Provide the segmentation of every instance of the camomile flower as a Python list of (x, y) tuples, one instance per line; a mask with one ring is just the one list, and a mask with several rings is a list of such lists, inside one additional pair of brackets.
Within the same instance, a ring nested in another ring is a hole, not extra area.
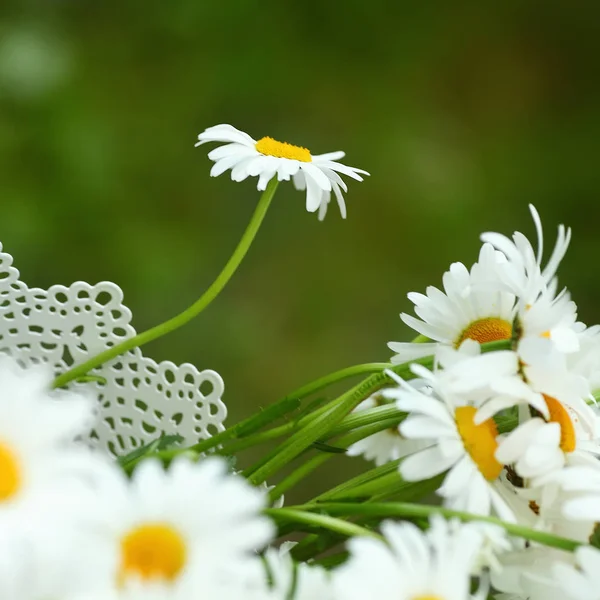
[(43, 494), (59, 493), (78, 472), (91, 466), (93, 460), (83, 447), (79, 447), (74, 441), (77, 436), (88, 432), (94, 421), (94, 405), (90, 399), (71, 392), (50, 392), (52, 373), (46, 366), (23, 369), (13, 360), (5, 357), (0, 360), (0, 518), (12, 519), (13, 515), (2, 512), (31, 505), (33, 510)]
[(127, 590), (138, 587), (151, 589), (162, 586), (169, 588), (174, 595), (188, 593), (190, 597), (206, 597), (203, 591), (209, 580), (216, 586), (229, 582), (232, 577), (245, 578), (256, 568), (255, 553), (269, 541), (274, 529), (273, 524), (259, 513), (266, 504), (265, 493), (251, 487), (242, 477), (228, 473), (226, 461), (215, 458), (208, 458), (199, 463), (194, 463), (179, 457), (166, 472), (158, 461), (147, 460), (138, 465), (130, 481), (117, 469), (112, 470), (98, 485), (89, 503), (90, 509), (79, 528), (88, 535), (88, 544), (95, 557), (91, 562), (96, 576), (109, 582), (107, 589)]
[(463, 263), (453, 263), (443, 277), (444, 292), (432, 286), (427, 287), (426, 294), (412, 292), (408, 296), (415, 306), (414, 310), (419, 318), (404, 313), (400, 315), (404, 323), (420, 334), (432, 340), (434, 343), (407, 343), (389, 342), (388, 347), (397, 353), (391, 360), (396, 364), (433, 354), (436, 348), (436, 343), (457, 348), (468, 338), (481, 343), (511, 339), (515, 300), (514, 295), (502, 289), (499, 279), (496, 289), (490, 282), (501, 264), (506, 261), (504, 255), (494, 250), (490, 244), (484, 244), (481, 249), (478, 262), (469, 270)]
[(505, 600), (565, 600), (554, 567), (559, 563), (568, 564), (573, 562), (573, 554), (545, 546), (532, 546), (527, 548), (503, 554), (500, 558), (502, 568), (491, 572), (491, 580), (493, 588), (502, 592), (493, 597)]
[(337, 597), (346, 600), (373, 598), (380, 600), (465, 600), (473, 598), (486, 598), (487, 585), (481, 585), (476, 595), (470, 592), (472, 570), (482, 542), (481, 537), (475, 529), (462, 526), (451, 527), (440, 517), (432, 517), (432, 529), (424, 533), (411, 522), (384, 522), (381, 528), (385, 541), (365, 537), (351, 539), (349, 543), (350, 559), (332, 573)]
[[(406, 481), (421, 481), (448, 471), (437, 493), (444, 498), (444, 506), (454, 509), (486, 515), (493, 511), (505, 520), (514, 520), (513, 514), (493, 486), (504, 467), (496, 458), (498, 430), (493, 419), (476, 420), (478, 408), (466, 399), (476, 397), (476, 389), (467, 389), (467, 379), (455, 390), (448, 381), (448, 373), (443, 371), (431, 372), (419, 365), (413, 365), (414, 372), (424, 379), (429, 379), (434, 393), (426, 395), (397, 378), (400, 386), (396, 391), (398, 409), (408, 412), (408, 417), (400, 424), (400, 432), (404, 437), (415, 440), (434, 439), (435, 444), (404, 459), (400, 465), (400, 474)], [(498, 352), (474, 358), (471, 371), (484, 379), (486, 369), (493, 374), (505, 358), (504, 353)], [(489, 361), (492, 354), (499, 354), (495, 361)], [(481, 358), (485, 358), (486, 362), (477, 362)]]
[(329, 574), (324, 568), (317, 566), (310, 566), (305, 563), (295, 563), (290, 554), (293, 543), (285, 542), (278, 548), (270, 548), (265, 552), (264, 557), (270, 583), (268, 600), (286, 600), (290, 598), (297, 600), (334, 600), (333, 589)]
[[(531, 482), (517, 477), (514, 471), (506, 469), (500, 479), (500, 484), (497, 489), (514, 513), (519, 524), (540, 531), (586, 543), (594, 529), (596, 523), (592, 520), (573, 520), (564, 515), (564, 506), (578, 494), (563, 489), (558, 480), (551, 479), (538, 486), (534, 487)], [(525, 548), (524, 541), (517, 538), (513, 541), (515, 550)]]
[(538, 243), (537, 252), (525, 235), (519, 232), (514, 232), (512, 240), (503, 234), (492, 232), (486, 232), (481, 235), (482, 242), (490, 244), (506, 256), (507, 261), (494, 275), (494, 280), (498, 275), (508, 290), (518, 297), (522, 306), (531, 305), (538, 299), (539, 295), (545, 293), (552, 299), (556, 297), (558, 283), (556, 275), (559, 266), (567, 251), (571, 237), (571, 230), (559, 224), (556, 244), (546, 265), (542, 268), (542, 261), (544, 248), (543, 231), (541, 220), (537, 211), (531, 203), (529, 207), (536, 229)]
[[(367, 460), (374, 461), (377, 467), (389, 462), (393, 461), (422, 449), (432, 444), (433, 440), (412, 440), (405, 438), (400, 434), (399, 425), (391, 428), (381, 431), (361, 440), (350, 446), (346, 452), (348, 456), (362, 456)], [(366, 410), (375, 408), (383, 405), (381, 397), (385, 395), (385, 389), (379, 393), (371, 396), (359, 404), (353, 412), (357, 413)]]
[(570, 497), (562, 504), (562, 511), (565, 517), (573, 521), (587, 521), (600, 522), (600, 467), (597, 460), (596, 462), (587, 464), (570, 465), (555, 475), (553, 479), (563, 490), (570, 493)]
[(600, 428), (600, 418), (586, 402), (586, 398), (590, 393), (588, 383), (584, 377), (568, 370), (565, 356), (554, 349), (547, 339), (529, 339), (522, 342), (520, 357), (523, 362), (522, 373), (529, 386), (543, 396), (547, 411), (539, 416), (521, 412), (521, 423), (503, 439), (499, 446), (496, 456), (501, 463), (514, 465), (515, 471), (520, 477), (532, 480), (532, 486), (539, 485), (540, 478), (545, 478), (566, 465), (596, 460), (594, 456), (600, 454), (598, 435)]
[(559, 586), (565, 600), (600, 600), (600, 550), (594, 547), (588, 546), (581, 546), (575, 550), (576, 565), (565, 562), (559, 562), (554, 565), (554, 573), (556, 581)]
[(495, 457), (504, 464), (513, 464), (516, 472), (520, 477), (531, 480), (533, 486), (539, 485), (546, 479), (566, 465), (597, 461), (597, 456), (600, 452), (600, 446), (596, 443), (586, 445), (585, 440), (579, 442), (578, 428), (567, 407), (554, 398), (547, 396), (546, 400), (550, 413), (548, 420), (537, 417), (531, 418), (521, 424), (500, 442)]
[(522, 380), (519, 356), (513, 351), (499, 351), (482, 354), (479, 344), (467, 339), (458, 350), (441, 346), (435, 356), (440, 367), (433, 372), (419, 365), (413, 365), (412, 371), (431, 386), (433, 394), (425, 395), (389, 372), (401, 385), (385, 395), (396, 399), (398, 408), (407, 412), (408, 416), (400, 425), (401, 434), (410, 439), (435, 439), (435, 444), (404, 459), (400, 466), (400, 472), (404, 479), (411, 481), (426, 479), (449, 470), (438, 492), (444, 499), (444, 505), (455, 509), (484, 514), (495, 512), (507, 520), (514, 520), (514, 516), (497, 489), (504, 465), (497, 453), (501, 439), (493, 416), (502, 410), (523, 404), (528, 405), (545, 417), (551, 416), (544, 395), (535, 391)]
[(344, 165), (338, 162), (346, 153), (339, 151), (313, 156), (308, 149), (265, 137), (255, 140), (247, 134), (227, 124), (222, 124), (208, 128), (198, 136), (197, 146), (211, 142), (220, 142), (226, 144), (211, 151), (207, 156), (215, 163), (212, 168), (210, 174), (216, 177), (230, 169), (232, 181), (242, 181), (249, 177), (258, 177), (257, 190), (265, 191), (268, 182), (275, 176), (280, 181), (293, 180), (295, 187), (300, 190), (306, 190), (306, 209), (310, 212), (319, 211), (319, 220), (324, 219), (333, 192), (338, 203), (342, 217), (346, 218), (346, 208), (342, 192), (347, 191), (347, 187), (340, 174), (362, 182), (362, 175), (370, 175), (366, 171)]
[(522, 339), (531, 336), (541, 336), (551, 339), (560, 351), (573, 352), (578, 350), (577, 329), (577, 308), (566, 289), (557, 294), (558, 282), (556, 272), (567, 250), (571, 237), (571, 231), (560, 224), (556, 244), (547, 265), (542, 268), (543, 244), (543, 230), (539, 215), (534, 206), (529, 206), (536, 228), (538, 240), (538, 247), (536, 252), (530, 241), (520, 232), (515, 233), (512, 240), (501, 234), (493, 232), (482, 233), (481, 240), (492, 245), (505, 255), (506, 259), (493, 274), (487, 278), (490, 285), (496, 286), (500, 280), (505, 289), (515, 295), (518, 300), (515, 338)]

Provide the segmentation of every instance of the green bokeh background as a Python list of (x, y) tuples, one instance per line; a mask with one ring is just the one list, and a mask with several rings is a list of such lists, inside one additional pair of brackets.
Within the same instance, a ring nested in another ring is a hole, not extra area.
[[(0, 177), (2, 208), (0, 238), (30, 286), (111, 279), (122, 287), (139, 332), (184, 309), (210, 284), (235, 246), (258, 199), (254, 180), (234, 185), (227, 176), (211, 180), (205, 147), (194, 149), (195, 136), (207, 126), (229, 122), (257, 138), (267, 135), (309, 147), (315, 154), (344, 148), (347, 163), (373, 173), (365, 183), (349, 182), (347, 222), (342, 220), (333, 204), (324, 223), (304, 210), (304, 195), (284, 184), (245, 263), (221, 296), (196, 322), (144, 348), (147, 355), (217, 370), (224, 376), (231, 423), (315, 377), (354, 363), (387, 360), (386, 342), (411, 337), (397, 316), (411, 307), (405, 293), (438, 283), (451, 261), (474, 262), (482, 230), (533, 232), (526, 204), (533, 201), (541, 212), (550, 242), (560, 221), (574, 227), (574, 241), (562, 268), (561, 282), (570, 287), (585, 322), (596, 322), (600, 116), (598, 64), (600, 45), (600, 4), (589, 2), (512, 1), (501, 3), (341, 1), (295, 3), (269, 0), (104, 2), (85, 0), (5, 0), (0, 5)], [(361, 461), (336, 457), (302, 491), (303, 496), (365, 466)]]

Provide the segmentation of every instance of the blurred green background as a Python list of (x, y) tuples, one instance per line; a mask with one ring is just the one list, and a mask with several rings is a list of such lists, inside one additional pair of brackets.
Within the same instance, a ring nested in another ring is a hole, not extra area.
[[(387, 360), (386, 342), (411, 337), (397, 315), (410, 307), (405, 293), (438, 283), (452, 260), (474, 261), (482, 230), (533, 232), (526, 203), (533, 202), (541, 212), (551, 242), (559, 221), (572, 225), (575, 239), (562, 269), (561, 282), (570, 286), (584, 322), (597, 322), (597, 277), (600, 108), (598, 61), (600, 46), (600, 4), (589, 2), (510, 1), (502, 3), (343, 1), (294, 3), (269, 0), (104, 2), (85, 0), (5, 0), (0, 5), (0, 178), (2, 205), (0, 237), (30, 286), (111, 279), (122, 287), (139, 332), (188, 306), (211, 283), (237, 242), (258, 199), (254, 179), (236, 185), (226, 176), (211, 180), (205, 147), (194, 149), (195, 136), (207, 126), (229, 122), (257, 138), (267, 135), (309, 147), (315, 154), (344, 148), (347, 164), (367, 169), (373, 175), (364, 183), (349, 182), (347, 221), (342, 221), (334, 205), (323, 223), (304, 210), (304, 195), (284, 184), (246, 261), (219, 299), (195, 323), (146, 347), (147, 355), (217, 370), (224, 376), (231, 423), (315, 377), (354, 363)], [(308, 483), (304, 495), (365, 466), (361, 461), (336, 457)]]

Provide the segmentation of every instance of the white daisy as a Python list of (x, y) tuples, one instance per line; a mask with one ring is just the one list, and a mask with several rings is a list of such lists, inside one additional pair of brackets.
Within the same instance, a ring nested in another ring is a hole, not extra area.
[(413, 524), (406, 522), (399, 523), (385, 522), (381, 528), (386, 542), (368, 538), (354, 538), (349, 542), (350, 556), (348, 561), (332, 573), (337, 596), (346, 600), (373, 598), (380, 600), (416, 600), (420, 599), (451, 600), (466, 600), (470, 598), (485, 598), (487, 590), (484, 584), (475, 595), (470, 594), (471, 573), (482, 542), (481, 537), (474, 528), (456, 526), (450, 527), (442, 518), (432, 518), (432, 528), (425, 534)]
[(596, 548), (588, 546), (581, 546), (575, 551), (576, 565), (572, 565), (566, 562), (560, 562), (554, 565), (554, 570), (555, 578), (565, 598), (571, 600), (600, 600), (600, 551)]
[[(400, 433), (399, 425), (382, 431), (363, 439), (349, 447), (345, 454), (349, 456), (362, 456), (367, 460), (374, 461), (377, 467), (387, 462), (393, 461), (427, 447), (432, 444), (432, 440), (412, 440), (404, 438)], [(385, 396), (386, 390), (382, 391), (362, 401), (353, 412), (359, 412), (377, 407), (382, 405), (381, 395)]]
[(346, 218), (346, 208), (342, 191), (347, 191), (347, 187), (339, 174), (345, 175), (358, 181), (363, 181), (362, 175), (370, 175), (366, 171), (341, 164), (337, 161), (344, 157), (346, 153), (339, 151), (313, 156), (308, 149), (283, 142), (279, 142), (269, 137), (264, 137), (257, 141), (245, 133), (229, 125), (222, 124), (208, 128), (198, 136), (197, 146), (210, 142), (221, 142), (226, 144), (211, 151), (207, 157), (215, 162), (210, 172), (211, 176), (218, 176), (231, 168), (231, 178), (235, 181), (244, 181), (248, 176), (259, 177), (257, 189), (261, 191), (265, 190), (268, 182), (275, 176), (280, 181), (289, 181), (292, 177), (296, 189), (307, 191), (306, 208), (310, 213), (319, 210), (319, 220), (324, 219), (332, 191), (336, 197), (342, 217)]
[(496, 598), (520, 600), (564, 600), (564, 596), (555, 575), (555, 564), (572, 561), (572, 557), (570, 553), (543, 546), (534, 546), (525, 549), (503, 554), (500, 558), (503, 569), (492, 571), (491, 576), (492, 587), (506, 594), (495, 595)]
[(481, 235), (481, 240), (492, 245), (506, 256), (507, 262), (493, 276), (499, 275), (509, 291), (518, 297), (522, 306), (532, 305), (542, 293), (547, 293), (552, 300), (556, 296), (557, 286), (556, 272), (568, 248), (571, 237), (571, 230), (559, 224), (557, 241), (550, 258), (545, 267), (542, 267), (543, 247), (543, 230), (539, 214), (533, 205), (528, 205), (535, 225), (538, 241), (537, 253), (531, 243), (521, 232), (514, 232), (512, 240), (503, 234), (492, 232), (486, 232)]
[(85, 532), (95, 556), (92, 562), (95, 576), (127, 591), (131, 587), (167, 586), (175, 594), (186, 592), (191, 597), (200, 596), (208, 580), (218, 585), (229, 582), (232, 576), (245, 578), (256, 566), (254, 551), (262, 548), (269, 540), (274, 529), (271, 522), (259, 514), (266, 504), (264, 493), (252, 487), (241, 477), (228, 473), (226, 461), (211, 457), (197, 464), (181, 458), (173, 462), (168, 471), (164, 471), (160, 462), (146, 459), (135, 471), (130, 481), (118, 470), (112, 470), (96, 488), (87, 518), (80, 524), (80, 530)]
[(73, 443), (76, 437), (88, 432), (94, 424), (94, 404), (91, 400), (75, 393), (63, 392), (51, 392), (52, 373), (46, 366), (40, 366), (23, 369), (11, 359), (4, 357), (0, 360), (0, 518), (4, 511), (38, 502), (41, 494), (58, 493), (74, 475), (89, 467), (93, 461), (83, 447)]
[[(399, 427), (403, 436), (410, 439), (436, 439), (436, 444), (405, 458), (400, 465), (400, 474), (406, 481), (417, 481), (429, 478), (448, 471), (443, 483), (437, 492), (444, 498), (444, 505), (453, 509), (488, 515), (492, 510), (506, 520), (515, 520), (511, 512), (494, 487), (494, 483), (501, 474), (503, 466), (496, 458), (498, 429), (492, 418), (476, 423), (477, 407), (468, 403), (468, 398), (474, 398), (475, 388), (458, 387), (454, 390), (448, 382), (448, 372), (433, 372), (414, 364), (413, 369), (420, 377), (430, 380), (434, 395), (427, 395), (412, 388), (401, 380), (396, 395), (399, 409), (407, 412), (408, 416)], [(491, 372), (496, 371), (496, 365), (500, 366), (505, 357), (500, 352), (469, 359), (473, 362), (471, 372), (484, 377), (486, 363)], [(495, 362), (490, 362), (490, 357), (495, 358)], [(487, 363), (478, 361), (485, 358)]]
[[(531, 483), (516, 477), (514, 471), (506, 471), (500, 478), (501, 485), (497, 488), (517, 518), (517, 522), (521, 525), (541, 531), (587, 543), (596, 523), (592, 520), (581, 520), (575, 521), (566, 517), (564, 513), (565, 504), (578, 495), (562, 488), (558, 481), (549, 481), (537, 487), (532, 487)], [(514, 540), (515, 549), (521, 549), (525, 547), (522, 541)]]
[(600, 427), (600, 419), (591, 407), (585, 401), (590, 394), (588, 381), (580, 375), (569, 371), (565, 355), (557, 352), (550, 341), (542, 338), (528, 338), (520, 344), (521, 371), (530, 388), (542, 395), (547, 409), (540, 417), (520, 412), (521, 422), (501, 443), (496, 454), (497, 459), (504, 464), (513, 464), (518, 475), (523, 478), (530, 479), (533, 486), (539, 485), (542, 479), (563, 468), (565, 464), (573, 464), (584, 461), (595, 461), (594, 455), (600, 454), (600, 447), (597, 440)]
[[(481, 249), (478, 262), (469, 271), (462, 262), (453, 263), (443, 277), (444, 292), (432, 286), (427, 287), (426, 295), (413, 292), (407, 296), (415, 305), (415, 312), (419, 318), (403, 313), (400, 318), (410, 327), (422, 335), (441, 344), (458, 348), (465, 339), (472, 339), (480, 343), (511, 339), (515, 299), (514, 295), (503, 290), (499, 281), (496, 290), (490, 283), (499, 267), (506, 259), (489, 244), (484, 244)], [(387, 345), (398, 354), (391, 359), (395, 363), (401, 363), (434, 353), (437, 344), (419, 344), (391, 342)]]
[(318, 566), (310, 566), (305, 563), (294, 563), (290, 553), (293, 543), (283, 543), (280, 548), (269, 548), (265, 553), (265, 559), (271, 585), (269, 592), (269, 600), (286, 600), (291, 597), (295, 600), (334, 600), (333, 589), (329, 574), (326, 570)]
[(562, 512), (566, 518), (575, 521), (600, 521), (600, 465), (597, 460), (595, 463), (575, 465), (570, 465), (564, 469), (553, 478), (565, 491), (572, 494), (562, 505)]

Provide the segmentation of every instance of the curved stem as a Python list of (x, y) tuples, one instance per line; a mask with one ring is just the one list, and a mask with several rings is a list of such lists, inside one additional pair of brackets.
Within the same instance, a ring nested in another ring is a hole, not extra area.
[(302, 398), (317, 392), (339, 381), (350, 378), (357, 375), (364, 374), (369, 374), (379, 372), (393, 367), (394, 365), (390, 363), (366, 363), (345, 368), (334, 372), (319, 378), (299, 388), (287, 396), (292, 397)]
[(497, 525), (505, 529), (509, 534), (563, 550), (572, 551), (583, 544), (569, 538), (565, 538), (512, 523), (506, 522), (494, 517), (485, 516), (447, 509), (437, 506), (397, 502), (375, 503), (326, 503), (310, 504), (292, 507), (288, 510), (314, 510), (323, 511), (332, 515), (347, 516), (355, 516), (360, 515), (384, 518), (403, 517), (428, 517), (434, 514), (440, 514), (447, 518), (457, 518), (463, 521), (480, 521)]
[(380, 535), (372, 531), (350, 522), (326, 515), (317, 514), (301, 510), (284, 508), (267, 508), (263, 512), (272, 518), (277, 521), (282, 520), (296, 522), (306, 524), (314, 527), (323, 528), (348, 536), (364, 536), (373, 537), (377, 539), (382, 539)]
[(230, 258), (221, 272), (205, 293), (192, 305), (176, 316), (117, 345), (102, 352), (83, 363), (74, 367), (57, 377), (52, 384), (54, 388), (62, 387), (69, 382), (86, 374), (92, 369), (97, 367), (129, 350), (147, 343), (181, 327), (202, 312), (219, 294), (240, 265), (257, 233), (270, 205), (278, 185), (277, 178), (272, 178), (261, 196), (247, 228)]

